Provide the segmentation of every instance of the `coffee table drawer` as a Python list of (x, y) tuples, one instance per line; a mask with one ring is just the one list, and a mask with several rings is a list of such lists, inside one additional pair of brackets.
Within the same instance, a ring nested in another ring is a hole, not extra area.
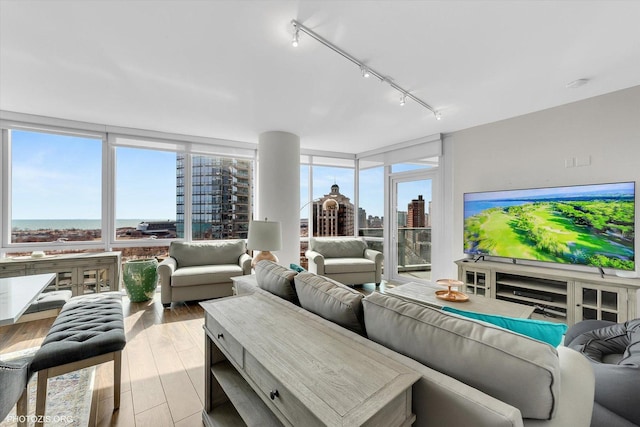
[(321, 422), (279, 381), (258, 362), (250, 353), (245, 354), (245, 371), (250, 378), (254, 381), (258, 388), (273, 404), (290, 423), (295, 426), (324, 426), (325, 424)]
[(243, 366), (243, 348), (241, 344), (217, 322), (214, 318), (207, 314), (205, 317), (205, 325), (212, 339), (220, 349), (224, 349), (238, 366), (242, 368)]

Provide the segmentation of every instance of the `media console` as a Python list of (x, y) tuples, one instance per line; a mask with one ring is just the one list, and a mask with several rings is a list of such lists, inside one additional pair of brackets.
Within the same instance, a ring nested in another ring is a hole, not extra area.
[(586, 319), (597, 319), (621, 322), (638, 317), (637, 308), (637, 291), (640, 287), (640, 279), (611, 276), (571, 270), (482, 260), (477, 262), (471, 259), (456, 260), (458, 268), (458, 277), (464, 284), (465, 293), (535, 306), (535, 311), (531, 318), (565, 323), (569, 326)]

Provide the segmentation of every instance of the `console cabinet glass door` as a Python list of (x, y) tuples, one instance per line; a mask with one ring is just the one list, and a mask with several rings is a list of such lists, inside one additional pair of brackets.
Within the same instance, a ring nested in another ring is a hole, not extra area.
[(464, 284), (463, 293), (485, 297), (491, 297), (491, 288), (490, 283), (491, 275), (490, 271), (466, 268), (463, 267), (461, 271), (460, 279)]
[(627, 289), (625, 288), (576, 282), (575, 291), (576, 300), (575, 321), (588, 320), (592, 319), (612, 321), (618, 323), (627, 321)]

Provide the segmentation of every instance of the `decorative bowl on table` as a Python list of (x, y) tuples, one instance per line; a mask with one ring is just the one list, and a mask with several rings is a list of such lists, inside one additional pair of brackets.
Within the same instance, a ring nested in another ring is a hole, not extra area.
[(450, 289), (453, 287), (457, 287), (465, 285), (463, 282), (453, 279), (439, 279), (435, 281), (438, 285), (447, 286), (448, 290), (439, 290), (435, 292), (436, 297), (447, 301), (456, 302), (461, 302), (468, 301), (469, 296), (459, 291)]

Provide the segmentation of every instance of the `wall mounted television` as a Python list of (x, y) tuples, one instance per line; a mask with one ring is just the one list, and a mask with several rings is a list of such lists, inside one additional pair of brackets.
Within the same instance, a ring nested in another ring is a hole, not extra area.
[(468, 193), (464, 193), (464, 253), (476, 256), (504, 257), (514, 260), (528, 260), (626, 270), (635, 270), (635, 182), (615, 183)]

